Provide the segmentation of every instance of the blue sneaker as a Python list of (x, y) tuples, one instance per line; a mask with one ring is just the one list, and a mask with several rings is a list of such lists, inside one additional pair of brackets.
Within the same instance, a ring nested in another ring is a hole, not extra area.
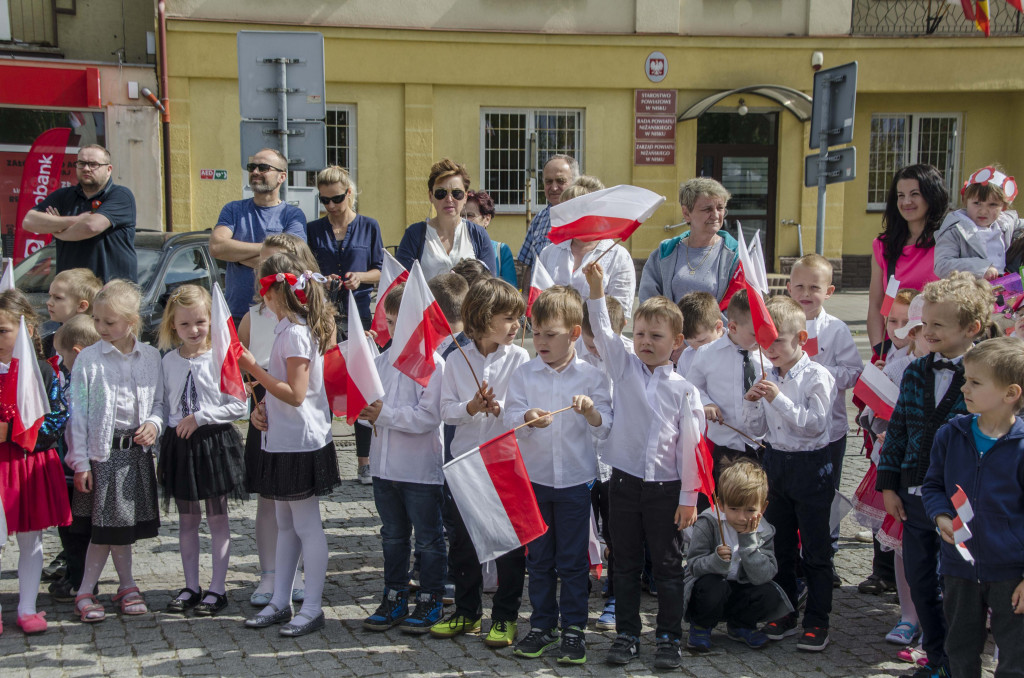
[(688, 636), (687, 647), (702, 653), (710, 651), (711, 645), (711, 628), (707, 628), (691, 623)]
[(363, 627), (368, 630), (379, 631), (385, 631), (398, 624), (409, 616), (408, 601), (408, 590), (396, 590), (385, 588), (382, 600), (376, 611), (363, 621)]
[(421, 634), (429, 632), (431, 627), (442, 619), (443, 613), (443, 596), (439, 594), (429, 594), (421, 592), (418, 597), (416, 606), (413, 612), (399, 624), (400, 628), (404, 633)]
[(762, 632), (754, 629), (735, 627), (727, 623), (727, 634), (730, 639), (744, 643), (749, 647), (755, 649), (759, 649), (765, 646), (769, 641), (768, 637)]
[(595, 624), (596, 628), (602, 630), (614, 630), (616, 627), (615, 598), (611, 597), (607, 602), (602, 613)]

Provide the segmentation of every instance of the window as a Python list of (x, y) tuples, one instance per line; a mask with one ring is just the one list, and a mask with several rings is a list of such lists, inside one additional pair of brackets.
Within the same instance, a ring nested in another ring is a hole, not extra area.
[(961, 152), (959, 142), (960, 114), (939, 114), (873, 114), (871, 122), (869, 153), (868, 192), (868, 209), (884, 210), (888, 189), (895, 171), (908, 164), (925, 163), (933, 165), (943, 174), (951, 198), (959, 193)]
[(206, 258), (201, 247), (187, 247), (173, 253), (164, 273), (163, 280), (157, 296), (159, 304), (165, 305), (168, 297), (178, 288), (186, 284), (195, 284), (210, 292), (212, 285), (212, 278)]
[[(356, 153), (356, 105), (344, 104), (328, 104), (326, 112), (326, 147), (327, 165), (337, 165), (347, 170), (358, 188)], [(303, 186), (316, 187), (316, 172), (307, 172)]]
[[(482, 109), (481, 114), (481, 150), (482, 186), (494, 199), (496, 211), (508, 213), (523, 212), (528, 197), (530, 210), (537, 210), (545, 204), (542, 176), (543, 163), (552, 155), (562, 153), (576, 158), (582, 170), (584, 146), (583, 111), (576, 109)], [(527, 176), (532, 171), (534, 177), (531, 196), (525, 196)]]

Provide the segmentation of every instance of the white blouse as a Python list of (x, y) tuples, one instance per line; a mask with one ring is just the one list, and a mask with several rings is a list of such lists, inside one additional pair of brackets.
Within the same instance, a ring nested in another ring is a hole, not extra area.
[(440, 274), (449, 273), (456, 264), (464, 259), (472, 259), (477, 257), (466, 224), (465, 220), (461, 220), (455, 229), (451, 251), (446, 250), (435, 228), (428, 222), (426, 226), (424, 247), (419, 261), (423, 272), (424, 277), (427, 281)]
[(304, 399), (298, 407), (291, 406), (274, 397), (268, 392), (265, 399), (268, 430), (262, 434), (262, 449), (269, 453), (289, 453), (315, 451), (325, 446), (332, 441), (331, 423), (332, 419), (324, 386), (323, 375), (323, 360), (314, 337), (305, 324), (295, 324), (286, 318), (280, 321), (274, 329), (275, 339), (271, 354), (268, 372), (272, 377), (283, 381), (287, 380), (287, 359), (293, 357), (309, 360), (309, 381)]
[(249, 311), (250, 322), (249, 341), (248, 348), (257, 362), (263, 369), (267, 369), (275, 336), (274, 329), (278, 322), (278, 318), (270, 309), (264, 306), (261, 310), (261, 304), (254, 304)]
[[(245, 417), (247, 410), (247, 403), (220, 391), (220, 374), (215, 372), (213, 352), (209, 350), (194, 358), (188, 359), (181, 356), (180, 349), (168, 353), (162, 358), (165, 392), (166, 421), (169, 428), (176, 427), (185, 416), (182, 405), (183, 393), (188, 386), (189, 393), (185, 397), (189, 414), (194, 412), (197, 425), (226, 424)], [(195, 390), (193, 397), (192, 384)]]

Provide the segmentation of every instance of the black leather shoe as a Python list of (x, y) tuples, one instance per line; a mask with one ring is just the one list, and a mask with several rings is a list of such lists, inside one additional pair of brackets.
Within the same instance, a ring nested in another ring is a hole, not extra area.
[(245, 626), (249, 628), (265, 628), (273, 625), (290, 621), (292, 617), (292, 612), (290, 606), (279, 611), (271, 602), (268, 606), (274, 609), (274, 613), (267, 615), (261, 614), (253, 617), (245, 621)]
[(215, 616), (225, 608), (228, 604), (228, 600), (225, 594), (218, 594), (207, 590), (205, 597), (214, 597), (216, 602), (210, 603), (201, 601), (195, 607), (193, 612), (194, 616), (207, 616), (211, 617)]
[[(184, 614), (198, 605), (203, 597), (202, 591), (196, 591), (186, 587), (180, 590), (174, 599), (165, 607), (165, 612), (175, 614)], [(186, 593), (190, 594), (189, 599), (183, 599), (181, 596)]]

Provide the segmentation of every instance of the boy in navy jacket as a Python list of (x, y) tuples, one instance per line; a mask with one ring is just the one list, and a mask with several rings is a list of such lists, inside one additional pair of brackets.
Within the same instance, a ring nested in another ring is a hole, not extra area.
[[(986, 641), (986, 609), (991, 609), (991, 629), (1000, 654), (995, 676), (1018, 675), (1024, 664), (1024, 546), (1024, 422), (1015, 415), (1024, 407), (1024, 340), (1006, 337), (985, 341), (964, 356), (964, 400), (970, 413), (953, 419), (938, 431), (932, 448), (930, 466), (921, 490), (927, 515), (941, 530), (940, 571), (944, 577), (944, 609), (948, 627), (946, 650), (952, 675), (958, 678), (981, 678), (981, 654)], [(951, 499), (960, 487), (966, 494), (975, 515), (967, 524), (972, 536), (963, 542), (970, 555), (960, 554), (955, 545), (953, 520), (957, 513)]]

